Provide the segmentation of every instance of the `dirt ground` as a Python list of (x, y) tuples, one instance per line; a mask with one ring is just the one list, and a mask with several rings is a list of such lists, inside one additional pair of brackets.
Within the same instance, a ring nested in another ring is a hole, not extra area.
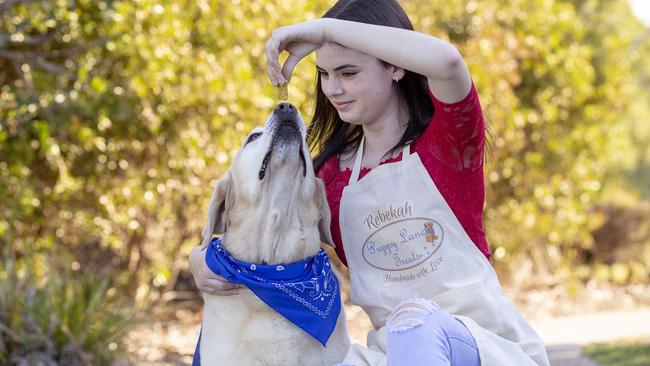
[[(200, 301), (187, 301), (183, 302), (170, 303), (150, 313), (150, 319), (130, 333), (127, 342), (127, 356), (115, 362), (115, 365), (190, 365), (199, 331), (201, 305)], [(571, 296), (567, 295), (567, 289), (561, 285), (545, 289), (528, 289), (504, 288), (505, 292), (525, 317), (535, 323), (542, 322), (546, 319), (589, 313), (630, 311), (650, 306), (650, 285), (642, 284), (625, 286), (599, 285), (593, 283)], [(347, 303), (345, 307), (351, 339), (355, 342), (365, 344), (365, 335), (371, 326), (367, 317), (359, 307)]]

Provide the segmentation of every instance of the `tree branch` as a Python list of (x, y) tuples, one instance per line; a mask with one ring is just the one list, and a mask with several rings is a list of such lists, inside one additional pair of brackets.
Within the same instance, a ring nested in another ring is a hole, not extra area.
[(72, 55), (77, 52), (82, 48), (77, 47), (76, 48), (64, 49), (48, 51), (24, 51), (4, 50), (0, 50), (0, 57), (10, 59), (16, 61), (25, 61), (26, 59), (45, 58), (56, 58), (64, 56), (68, 56)]
[(44, 59), (40, 58), (35, 61), (36, 65), (49, 72), (57, 74), (62, 74), (67, 72), (68, 71), (65, 67), (47, 61)]

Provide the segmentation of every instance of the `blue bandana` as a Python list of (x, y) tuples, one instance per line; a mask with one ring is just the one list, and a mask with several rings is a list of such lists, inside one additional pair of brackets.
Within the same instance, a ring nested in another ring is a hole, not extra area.
[(226, 278), (229, 282), (244, 285), (256, 294), (260, 299), (287, 319), (319, 341), (324, 346), (334, 329), (341, 309), (341, 301), (338, 281), (333, 272), (326, 252), (321, 248), (316, 255), (305, 260), (287, 264), (270, 265), (252, 264), (234, 258), (227, 252), (219, 238), (213, 238), (208, 246), (206, 254), (206, 262), (209, 268), (218, 275)]

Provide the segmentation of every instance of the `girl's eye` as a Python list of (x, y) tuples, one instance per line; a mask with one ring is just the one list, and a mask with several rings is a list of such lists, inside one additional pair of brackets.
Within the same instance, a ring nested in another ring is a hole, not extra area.
[(244, 146), (260, 137), (262, 134), (261, 132), (258, 132), (254, 133), (249, 136), (244, 144)]
[(356, 75), (356, 72), (344, 72), (342, 75), (346, 77), (350, 77)]

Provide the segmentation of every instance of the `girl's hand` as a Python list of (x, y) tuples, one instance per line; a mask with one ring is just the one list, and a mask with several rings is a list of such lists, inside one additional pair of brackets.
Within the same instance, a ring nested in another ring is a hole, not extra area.
[[(267, 59), (269, 78), (274, 86), (279, 86), (289, 81), (294, 68), (301, 59), (317, 49), (326, 41), (324, 27), (324, 19), (313, 20), (275, 29), (265, 45), (265, 51)], [(279, 56), (282, 51), (286, 51), (290, 54), (282, 67), (279, 62)]]
[(205, 261), (205, 257), (206, 249), (203, 250), (199, 247), (195, 247), (190, 254), (189, 261), (189, 266), (194, 278), (196, 285), (200, 291), (216, 295), (233, 295), (238, 294), (240, 290), (238, 290), (244, 286), (230, 283), (222, 277), (215, 274), (207, 265)]

